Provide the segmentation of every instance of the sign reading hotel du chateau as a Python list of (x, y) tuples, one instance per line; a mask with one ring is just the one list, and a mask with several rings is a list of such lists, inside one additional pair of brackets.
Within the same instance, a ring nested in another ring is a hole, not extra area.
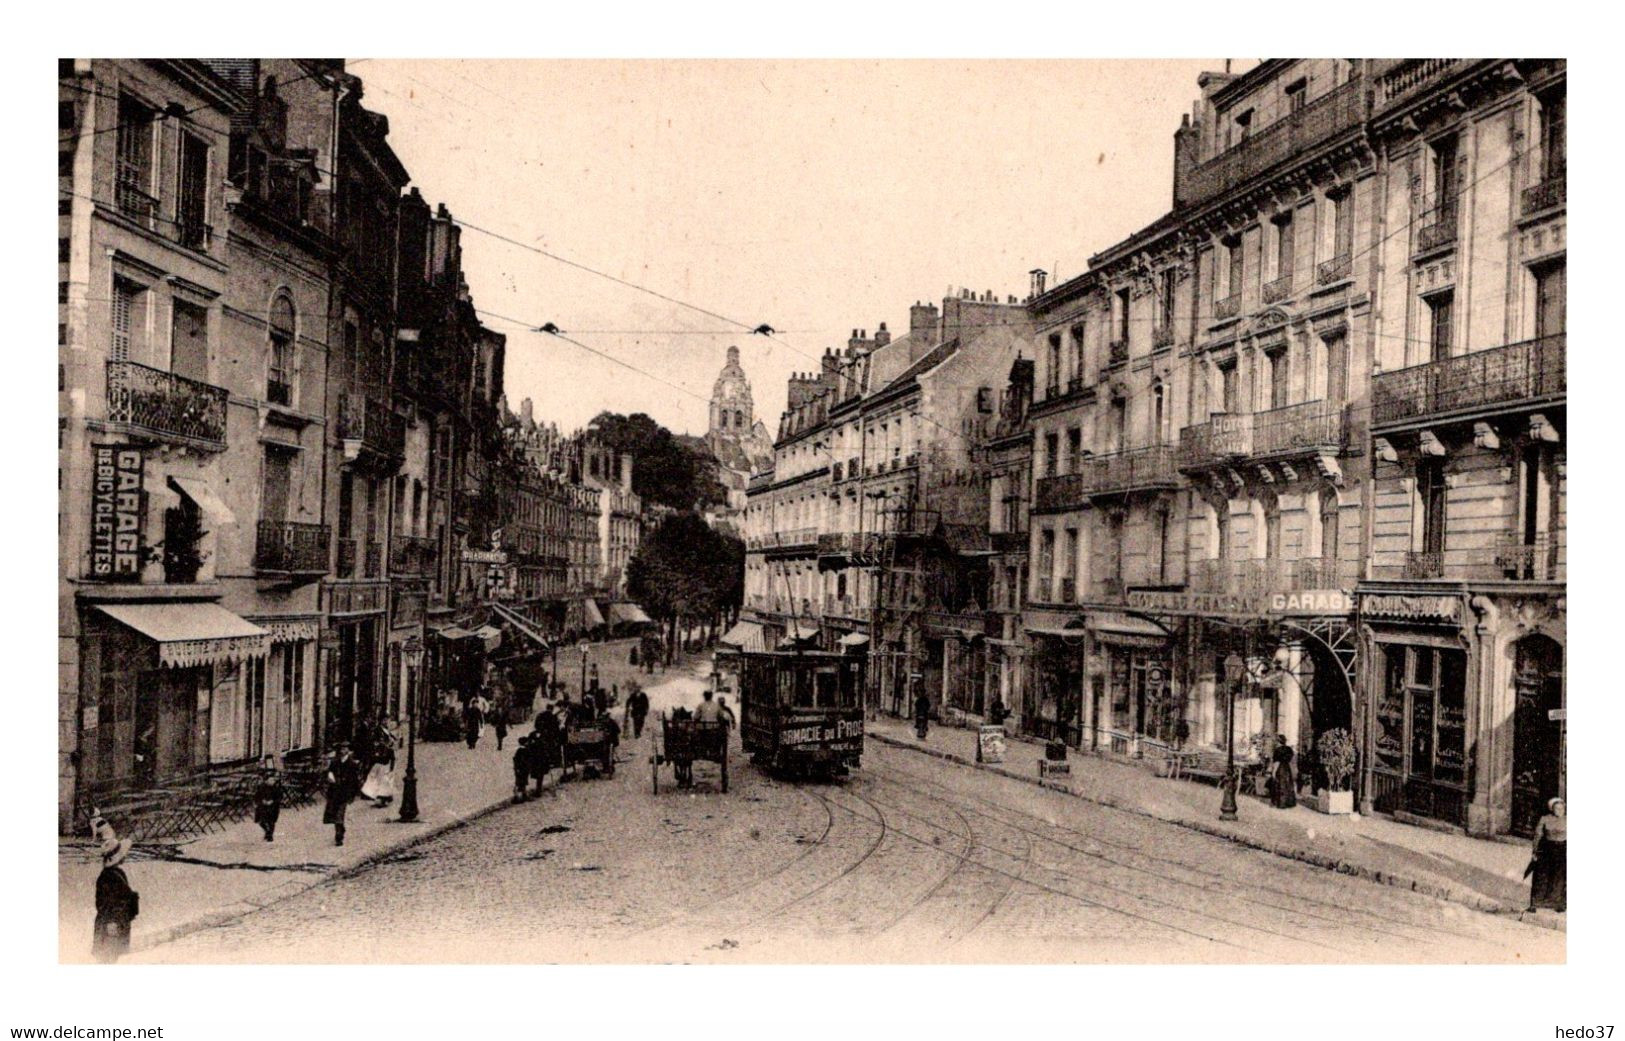
[(91, 544), (91, 576), (99, 580), (136, 581), (140, 577), (142, 553), (142, 491), (144, 460), (142, 448), (125, 445), (94, 445), (93, 450)]

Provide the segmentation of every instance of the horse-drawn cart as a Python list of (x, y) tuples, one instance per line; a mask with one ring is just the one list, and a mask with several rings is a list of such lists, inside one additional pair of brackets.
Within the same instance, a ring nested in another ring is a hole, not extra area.
[(696, 760), (718, 763), (721, 773), (720, 780), (722, 793), (728, 792), (728, 770), (727, 751), (729, 730), (725, 723), (700, 721), (689, 718), (670, 718), (663, 712), (660, 718), (661, 732), (657, 750), (650, 756), (653, 791), (658, 795), (660, 766), (664, 764), (671, 764), (677, 787), (689, 787), (693, 784), (692, 766)]
[(614, 773), (615, 736), (612, 726), (603, 720), (567, 727), (562, 745), (562, 767), (567, 775), (579, 764), (595, 765), (603, 777), (612, 777)]

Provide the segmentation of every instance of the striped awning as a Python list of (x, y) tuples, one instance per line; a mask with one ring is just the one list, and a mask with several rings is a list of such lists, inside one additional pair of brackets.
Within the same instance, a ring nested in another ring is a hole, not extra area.
[(627, 602), (616, 602), (609, 606), (608, 620), (611, 625), (624, 624), (652, 624), (652, 620), (638, 604)]
[(473, 635), (481, 640), (484, 648), (488, 652), (494, 651), (502, 644), (502, 633), (500, 629), (491, 625), (485, 625), (476, 630)]
[(318, 639), (318, 622), (313, 619), (262, 619), (253, 619), (253, 622), (268, 631), (271, 643), (294, 643), (304, 641), (312, 641)]
[(719, 644), (749, 652), (757, 652), (766, 650), (763, 627), (755, 622), (741, 621), (719, 638)]
[(269, 652), (270, 636), (266, 630), (213, 603), (195, 602), (112, 604), (98, 605), (98, 611), (153, 640), (157, 644), (161, 666), (181, 668), (234, 662), (266, 656)]

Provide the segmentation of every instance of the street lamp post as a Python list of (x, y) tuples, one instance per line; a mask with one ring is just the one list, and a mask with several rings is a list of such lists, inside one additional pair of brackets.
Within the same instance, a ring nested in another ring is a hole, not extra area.
[(1236, 794), (1238, 785), (1234, 757), (1234, 728), (1235, 706), (1237, 692), (1245, 677), (1245, 661), (1233, 651), (1226, 659), (1224, 665), (1225, 679), (1229, 694), (1227, 705), (1226, 770), (1221, 786), (1222, 790), (1220, 820), (1238, 820)]
[(581, 690), (584, 698), (587, 690), (587, 669), (589, 650), (588, 640), (582, 639), (579, 644), (581, 668)]
[(409, 705), (408, 754), (399, 813), (399, 821), (408, 823), (417, 821), (419, 817), (415, 763), (415, 724), (418, 708), (421, 667), (424, 650), (422, 641), (414, 634), (407, 639), (403, 647), (403, 656), (409, 670)]

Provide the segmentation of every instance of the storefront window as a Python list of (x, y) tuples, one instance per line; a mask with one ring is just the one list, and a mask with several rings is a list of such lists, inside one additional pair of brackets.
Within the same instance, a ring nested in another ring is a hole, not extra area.
[(1404, 777), (1403, 791), (1379, 786), (1378, 808), (1387, 811), (1402, 808), (1422, 815), (1451, 819), (1458, 817), (1464, 804), (1463, 790), (1469, 781), (1465, 691), (1465, 651), (1414, 645), (1391, 645), (1384, 648), (1384, 689), (1378, 702), (1375, 764), (1381, 772)]

